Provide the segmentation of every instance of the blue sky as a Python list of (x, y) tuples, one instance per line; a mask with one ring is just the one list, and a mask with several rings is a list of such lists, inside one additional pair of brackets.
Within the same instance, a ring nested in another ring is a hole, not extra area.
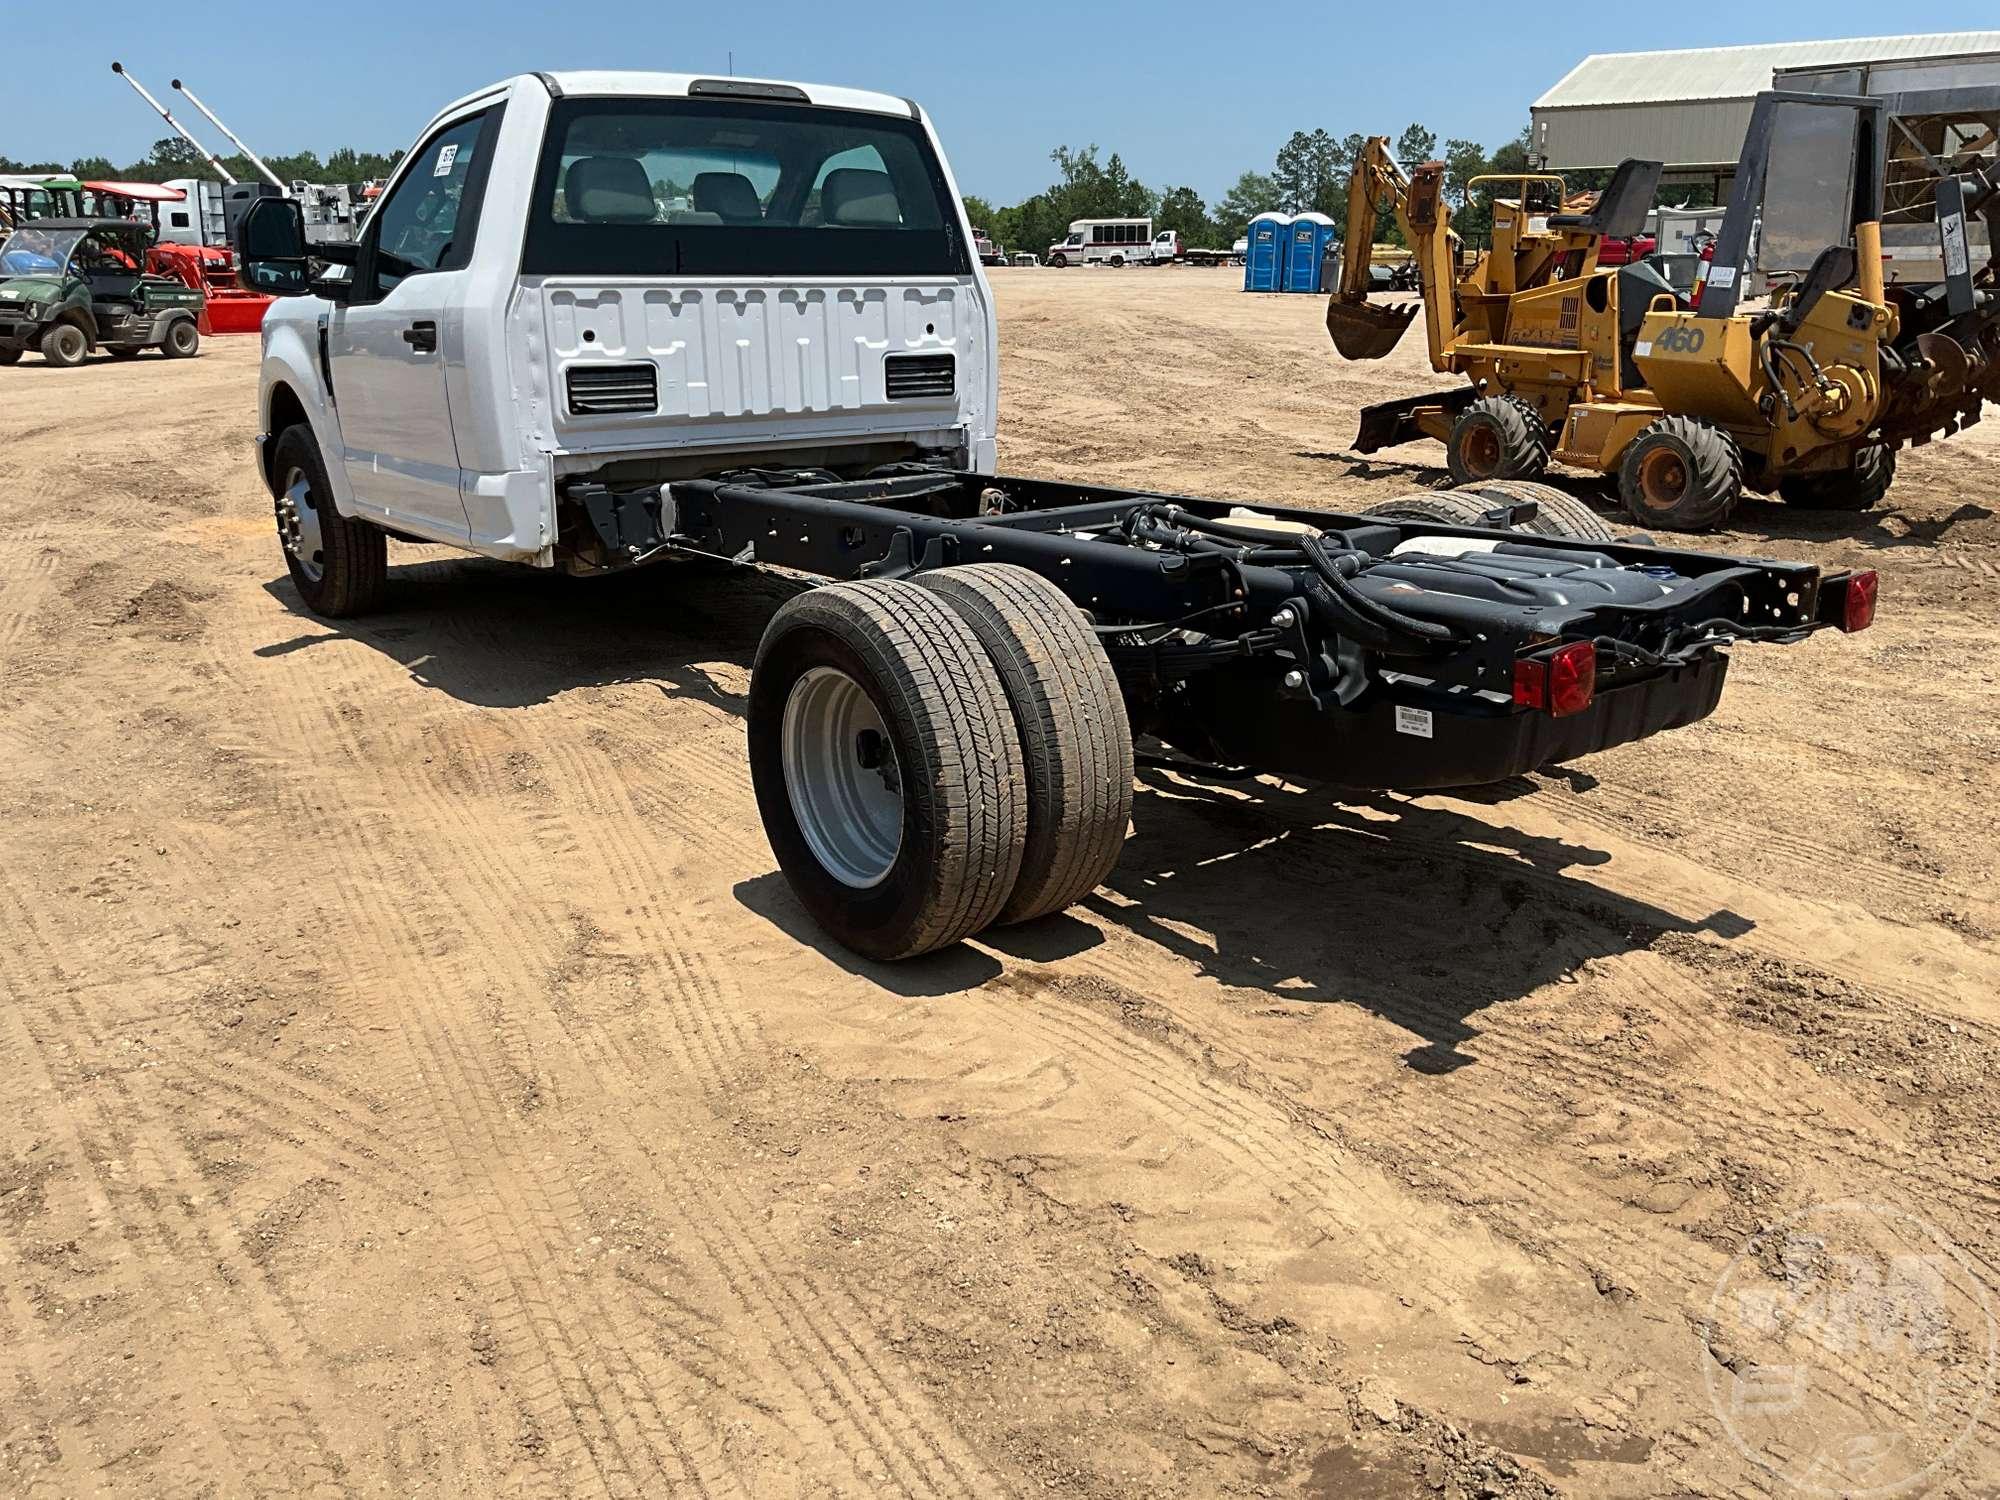
[[(722, 73), (733, 49), (737, 73), (862, 86), (917, 98), (936, 118), (963, 192), (1010, 203), (1048, 184), (1054, 145), (1098, 143), (1153, 188), (1189, 184), (1213, 201), (1244, 168), (1265, 169), (1293, 128), (1395, 133), (1415, 118), (1439, 132), (1498, 144), (1526, 123), (1528, 104), (1586, 53), (1967, 29), (1996, 24), (1994, 3), (1927, 3), (1913, 13), (1839, 0), (1812, 7), (1600, 4), (1542, 11), (1545, 26), (1493, 27), (1492, 17), (1533, 15), (1533, 8), (1455, 4), (1273, 5), (1255, 26), (1245, 5), (1158, 0), (1144, 6), (1004, 0), (973, 4), (802, 4), (784, 0), (722, 6), (498, 0), (359, 0), (345, 4), (205, 0), (193, 8), (0, 2), (9, 74), (0, 91), (0, 153), (29, 160), (105, 155), (120, 163), (142, 155), (166, 128), (108, 68), (114, 56), (172, 108), (168, 79), (180, 75), (259, 152), (402, 147), (440, 103), (503, 75), (540, 68), (613, 66)], [(216, 150), (227, 146), (197, 115), (187, 123)]]

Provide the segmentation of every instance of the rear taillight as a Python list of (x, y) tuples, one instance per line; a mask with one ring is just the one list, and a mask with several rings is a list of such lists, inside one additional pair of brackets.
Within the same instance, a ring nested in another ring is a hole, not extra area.
[(1513, 676), (1513, 704), (1518, 707), (1541, 709), (1546, 705), (1546, 669), (1543, 661), (1524, 658), (1515, 660)]
[(1846, 584), (1840, 628), (1845, 632), (1851, 633), (1868, 628), (1873, 622), (1879, 590), (1879, 574), (1874, 570), (1864, 570), (1851, 575)]
[(1518, 659), (1514, 665), (1512, 695), (1515, 706), (1543, 710), (1556, 717), (1572, 716), (1587, 709), (1595, 696), (1596, 654), (1593, 642), (1575, 642), (1543, 657)]
[(1589, 707), (1594, 697), (1596, 673), (1596, 654), (1593, 642), (1584, 641), (1565, 646), (1549, 658), (1547, 672), (1548, 712), (1557, 717), (1574, 715)]

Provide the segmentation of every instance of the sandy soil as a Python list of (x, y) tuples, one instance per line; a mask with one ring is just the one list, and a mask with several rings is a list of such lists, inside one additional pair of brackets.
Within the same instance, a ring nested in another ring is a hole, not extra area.
[[(1702, 725), (1477, 798), (1341, 800), (1272, 783), (1227, 790), (1149, 779), (1115, 880), (1075, 913), (895, 970), (827, 951), (775, 876), (747, 788), (741, 716), (748, 655), (782, 584), (668, 574), (593, 586), (396, 550), (390, 609), (345, 628), (300, 613), (251, 464), (256, 342), (215, 340), (199, 360), (0, 370), (0, 1490), (16, 1495), (1758, 1495), (1773, 1483), (1729, 1437), (1712, 1390), (1746, 1361), (1704, 1334), (1713, 1293), (1750, 1235), (1814, 1204), (1853, 1199), (1921, 1215), (2000, 1293), (2000, 907), (1995, 903), (2000, 567), (1994, 428), (1912, 455), (1886, 509), (1854, 518), (1750, 504), (1725, 541), (1747, 551), (1883, 569), (1882, 622), (1868, 635), (1744, 652), (1720, 712)], [(1348, 507), (1438, 482), (1434, 449), (1348, 457), (1356, 406), (1429, 381), (1413, 342), (1380, 366), (1337, 368), (1310, 298), (1243, 297), (1229, 272), (1000, 272), (1004, 465), (1019, 471)], [(1880, 1416), (1929, 1454), (1972, 1425), (1930, 1492), (1986, 1495), (2000, 1468), (1995, 1409), (1971, 1413), (1983, 1350), (1965, 1340), (1861, 1358), (1848, 1373), (1854, 1424)], [(1794, 1456), (1829, 1437), (1818, 1418), (1777, 1435)]]

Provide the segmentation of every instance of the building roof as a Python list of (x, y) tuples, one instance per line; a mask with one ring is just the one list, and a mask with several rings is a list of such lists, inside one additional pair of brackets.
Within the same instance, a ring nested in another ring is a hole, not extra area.
[(1915, 58), (1929, 58), (2000, 51), (2000, 31), (1977, 31), (1612, 54), (1590, 54), (1534, 103), (1535, 110), (1652, 103), (1744, 99), (1771, 87), (1774, 69)]

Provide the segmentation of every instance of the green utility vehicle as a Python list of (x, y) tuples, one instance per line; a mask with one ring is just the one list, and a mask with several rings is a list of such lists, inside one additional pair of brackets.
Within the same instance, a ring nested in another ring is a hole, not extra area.
[(47, 218), (27, 221), (0, 242), (0, 365), (14, 365), (29, 348), (37, 349), (50, 364), (78, 366), (94, 347), (129, 358), (148, 347), (158, 347), (170, 358), (188, 358), (198, 353), (202, 293), (174, 278), (146, 273), (146, 256), (154, 235), (148, 225), (120, 220)]

